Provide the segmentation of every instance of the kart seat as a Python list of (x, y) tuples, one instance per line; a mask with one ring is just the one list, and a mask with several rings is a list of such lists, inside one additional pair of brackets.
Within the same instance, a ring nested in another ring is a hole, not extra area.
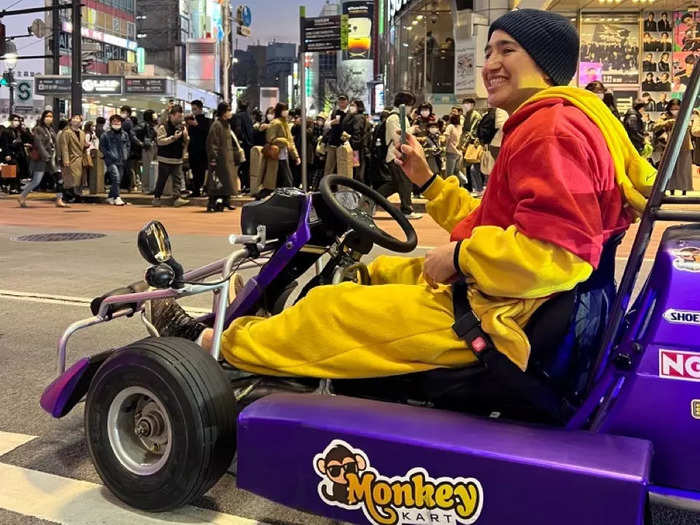
[[(586, 281), (576, 286), (573, 290), (555, 295), (537, 310), (524, 329), (532, 346), (527, 374), (574, 407), (580, 405), (585, 395), (585, 386), (600, 348), (600, 343), (615, 296), (615, 262), (616, 250), (625, 234), (620, 234), (610, 239), (604, 247), (598, 267)], [(498, 414), (511, 419), (562, 424), (544, 413), (506, 384), (491, 370), (479, 364), (464, 368), (444, 368), (389, 378), (334, 382), (339, 393), (405, 402), (428, 403), (442, 408), (484, 415)]]
[[(101, 305), (106, 298), (120, 295), (124, 295), (143, 292), (149, 290), (149, 285), (144, 281), (139, 281), (126, 286), (115, 289), (101, 296), (94, 298), (91, 302), (90, 307), (93, 315), (98, 315)], [(107, 310), (107, 317), (111, 317), (115, 313), (126, 306), (131, 307), (134, 313), (138, 308), (138, 303), (113, 303), (115, 304), (110, 304)]]

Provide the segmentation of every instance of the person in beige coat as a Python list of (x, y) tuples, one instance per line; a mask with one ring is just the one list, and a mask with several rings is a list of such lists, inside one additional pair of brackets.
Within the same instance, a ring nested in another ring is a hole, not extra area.
[(276, 187), (293, 187), (293, 179), (289, 163), (290, 160), (299, 165), (301, 161), (295, 146), (287, 119), (289, 112), (287, 103), (278, 103), (275, 107), (275, 118), (270, 124), (266, 131), (266, 144), (277, 146), (279, 150), (278, 160), (265, 158), (263, 162), (264, 166), (261, 196), (271, 193)]
[(84, 154), (89, 146), (87, 142), (85, 132), (81, 129), (82, 123), (82, 116), (78, 114), (71, 116), (70, 124), (61, 134), (58, 145), (60, 152), (62, 167), (62, 175), (64, 187), (64, 200), (73, 201), (79, 199), (80, 187), (83, 171), (83, 162)]
[(217, 119), (211, 124), (206, 141), (206, 149), (210, 169), (214, 170), (217, 180), (221, 187), (215, 187), (214, 181), (210, 175), (207, 181), (207, 193), (209, 197), (207, 211), (214, 211), (216, 200), (221, 197), (224, 208), (231, 210), (235, 209), (230, 202), (231, 195), (240, 191), (239, 179), (237, 175), (238, 168), (235, 160), (236, 154), (241, 155), (242, 151), (232, 130), (230, 124), (233, 113), (230, 105), (226, 102), (220, 102), (217, 109)]

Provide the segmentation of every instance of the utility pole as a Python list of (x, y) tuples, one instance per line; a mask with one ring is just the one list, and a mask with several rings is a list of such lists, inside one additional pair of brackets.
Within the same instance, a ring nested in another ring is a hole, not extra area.
[[(59, 9), (59, 0), (52, 0), (52, 36), (52, 72), (55, 76), (60, 74), (60, 37), (61, 29)], [(57, 97), (53, 97), (53, 111), (55, 116), (54, 121), (57, 125), (60, 119), (60, 99)]]
[(14, 72), (10, 69), (10, 81), (8, 86), (9, 88), (9, 113), (12, 114), (14, 113), (15, 101), (15, 85)]
[(230, 0), (223, 0), (221, 4), (222, 14), (222, 23), (224, 35), (223, 42), (224, 42), (223, 51), (223, 80), (222, 78), (223, 87), (222, 91), (225, 101), (231, 101), (230, 90), (231, 44), (231, 19)]
[(304, 31), (303, 26), (306, 15), (306, 6), (300, 6), (299, 10), (300, 16), (300, 36), (299, 59), (299, 85), (301, 104), (301, 116), (302, 120), (301, 129), (302, 185), (304, 191), (308, 191), (308, 183), (307, 144), (306, 104), (306, 73), (305, 69), (306, 63), (306, 55), (304, 51)]
[(81, 4), (80, 0), (72, 0), (72, 43), (71, 82), (71, 114), (78, 114), (82, 115), (82, 52), (81, 39), (82, 41), (81, 30), (82, 23), (81, 16)]

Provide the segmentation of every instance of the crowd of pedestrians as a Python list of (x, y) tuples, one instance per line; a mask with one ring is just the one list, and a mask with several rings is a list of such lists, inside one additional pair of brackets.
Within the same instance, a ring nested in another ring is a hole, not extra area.
[[(235, 109), (223, 101), (209, 119), (200, 100), (192, 100), (190, 114), (172, 100), (159, 115), (148, 109), (139, 121), (128, 106), (121, 107), (118, 114), (84, 123), (81, 114), (57, 122), (50, 110), (44, 111), (32, 131), (25, 126), (21, 116), (11, 115), (8, 127), (0, 131), (0, 159), (17, 172), (16, 177), (3, 179), (6, 192), (18, 194), (19, 204), (25, 208), (28, 193), (38, 188), (56, 191), (56, 205), (62, 208), (79, 201), (99, 158), (104, 164), (107, 204), (123, 206), (122, 192), (141, 192), (153, 195), (152, 206), (162, 206), (164, 194), (171, 195), (174, 207), (189, 204), (189, 197), (208, 196), (207, 211), (234, 209), (230, 197), (244, 193), (261, 199), (280, 187), (302, 187), (302, 162), (306, 162), (309, 186), (314, 190), (326, 174), (342, 174), (370, 185), (386, 196), (398, 193), (401, 211), (410, 219), (419, 218), (411, 202), (418, 191), (394, 162), (392, 143), (401, 126), (399, 107), (407, 106), (405, 128), (422, 144), (432, 171), (444, 177), (454, 176), (476, 196), (482, 195), (501, 146), (502, 128), (509, 114), (495, 107), (480, 113), (473, 98), (466, 98), (447, 115), (438, 116), (430, 103), (417, 104), (413, 94), (401, 91), (374, 122), (362, 102), (340, 94), (332, 111), (318, 114), (302, 123), (301, 112), (281, 102), (263, 111), (249, 108), (246, 100), (239, 100)], [(601, 82), (593, 82), (585, 88), (597, 95), (623, 124), (635, 148), (657, 166), (660, 161), (680, 107), (679, 99), (651, 101), (647, 92), (623, 116), (618, 113), (613, 96)], [(681, 153), (668, 189), (685, 193), (693, 188), (692, 165), (700, 160), (700, 149), (694, 145), (700, 138), (700, 113), (696, 112), (686, 133)], [(306, 159), (302, 159), (302, 125), (307, 127)], [(665, 110), (655, 122), (649, 118), (649, 112), (661, 109)]]

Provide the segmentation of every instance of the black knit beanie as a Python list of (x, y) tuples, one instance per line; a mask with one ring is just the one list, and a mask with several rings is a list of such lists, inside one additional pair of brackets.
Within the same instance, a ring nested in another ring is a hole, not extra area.
[(567, 18), (559, 14), (548, 11), (529, 9), (521, 9), (506, 13), (491, 24), (489, 31), (489, 39), (494, 31), (499, 29), (507, 33), (512, 37), (523, 47), (536, 63), (552, 80), (555, 85), (568, 85), (576, 73), (579, 51), (579, 37), (574, 27)]

